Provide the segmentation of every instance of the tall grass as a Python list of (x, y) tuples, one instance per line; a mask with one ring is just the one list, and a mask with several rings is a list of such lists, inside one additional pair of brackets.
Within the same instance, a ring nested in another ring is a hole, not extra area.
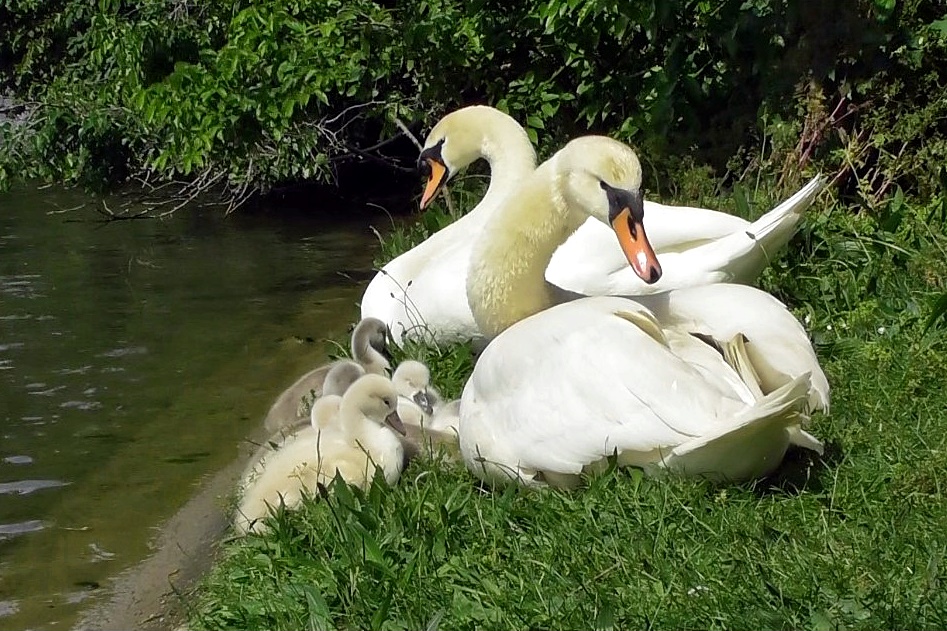
[[(765, 273), (761, 285), (788, 303), (809, 328), (833, 388), (832, 414), (815, 418), (812, 429), (829, 447), (821, 459), (794, 452), (772, 478), (738, 486), (720, 486), (671, 476), (652, 480), (633, 470), (608, 471), (577, 492), (482, 489), (461, 467), (438, 459), (412, 462), (394, 489), (378, 484), (364, 493), (337, 482), (294, 513), (278, 513), (271, 534), (226, 544), (221, 560), (189, 602), (192, 626), (210, 629), (378, 628), (383, 629), (686, 628), (947, 629), (944, 558), (947, 551), (947, 378), (943, 314), (947, 281), (947, 196), (926, 204), (897, 195), (879, 209), (844, 206), (828, 193), (816, 203), (788, 252)], [(407, 349), (431, 362), (436, 384), (456, 396), (473, 362), (469, 347)], [(778, 196), (778, 191), (746, 187), (744, 197), (705, 203), (757, 216)]]

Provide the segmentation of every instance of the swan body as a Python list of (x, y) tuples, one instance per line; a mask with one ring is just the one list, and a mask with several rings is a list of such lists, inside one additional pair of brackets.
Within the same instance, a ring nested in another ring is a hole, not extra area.
[[(545, 270), (557, 247), (590, 216), (614, 227), (628, 261), (639, 276), (655, 282), (662, 270), (648, 244), (640, 185), (640, 164), (630, 148), (604, 137), (575, 139), (528, 177), (487, 224), (474, 246), (466, 292), (479, 330), (492, 340), (481, 355), (460, 399), (459, 446), (468, 469), (489, 483), (575, 485), (584, 471), (595, 470), (614, 454), (620, 464), (652, 469), (665, 467), (718, 480), (739, 481), (766, 474), (778, 465), (791, 442), (820, 451), (821, 443), (803, 430), (812, 405), (828, 395), (811, 385), (825, 380), (805, 332), (784, 306), (756, 288), (734, 285), (687, 288), (641, 298), (575, 296), (545, 281)], [(785, 346), (783, 355), (770, 357), (767, 352)], [(752, 311), (734, 299), (752, 300)], [(787, 366), (779, 362), (787, 355), (796, 361)]]
[[(535, 153), (524, 130), (514, 119), (490, 107), (472, 106), (448, 114), (430, 131), (419, 162), (432, 173), (421, 205), (427, 204), (442, 183), (480, 157), (490, 162), (491, 180), (486, 196), (469, 213), (413, 249), (389, 262), (373, 279), (362, 298), (362, 317), (372, 316), (386, 322), (398, 344), (405, 337), (415, 337), (438, 343), (479, 338), (481, 334), (473, 321), (464, 290), (474, 237), (481, 231), (507, 195), (535, 169)], [(544, 277), (558, 287), (585, 295), (640, 295), (717, 282), (752, 283), (794, 233), (801, 216), (825, 183), (819, 176), (785, 202), (752, 223), (732, 215), (705, 209), (644, 202), (649, 218), (649, 237), (665, 272), (659, 282), (646, 284), (630, 269), (611, 229), (593, 218), (587, 218), (552, 255)]]
[(458, 448), (458, 431), (460, 408), (460, 399), (442, 403), (429, 415), (411, 400), (405, 397), (399, 397), (398, 413), (405, 425), (406, 433), (401, 439), (407, 459), (412, 459), (422, 454), (431, 455), (441, 447), (446, 448), (445, 452), (449, 458), (456, 461), (460, 460)]
[(389, 380), (383, 376), (369, 374), (360, 379), (341, 397), (338, 418), (326, 428), (308, 427), (297, 433), (296, 437), (266, 457), (244, 483), (245, 491), (235, 517), (235, 529), (241, 534), (262, 529), (262, 521), (272, 508), (282, 503), (289, 509), (297, 508), (305, 493), (311, 493), (319, 483), (327, 484), (338, 474), (349, 484), (366, 488), (374, 478), (376, 470), (380, 470), (388, 484), (396, 484), (404, 464), (403, 448), (393, 430), (403, 434), (405, 429), (397, 415), (397, 393)]
[[(648, 469), (664, 467), (721, 481), (741, 481), (769, 473), (780, 463), (799, 426), (806, 421), (805, 406), (809, 385), (806, 373), (759, 400), (748, 397), (749, 388), (719, 354), (697, 338), (680, 336), (673, 345), (654, 317), (640, 304), (616, 297), (593, 297), (556, 306), (511, 327), (486, 348), (464, 391), (461, 404), (460, 447), (469, 470), (492, 485), (510, 482), (575, 487), (581, 474), (602, 467), (610, 456), (617, 455), (619, 465)], [(543, 347), (542, 359), (510, 350)], [(635, 313), (655, 331), (665, 334), (652, 336), (640, 323), (626, 319)], [(568, 379), (562, 377), (563, 366), (568, 366)]]
[(350, 351), (354, 360), (343, 359), (322, 365), (306, 373), (280, 394), (269, 410), (264, 421), (264, 428), (272, 434), (286, 428), (299, 424), (299, 407), (303, 398), (313, 393), (318, 397), (325, 393), (342, 395), (351, 384), (365, 373), (385, 375), (391, 366), (383, 353), (388, 329), (385, 323), (375, 318), (363, 318), (356, 326), (352, 334)]
[(326, 394), (314, 401), (310, 411), (310, 418), (308, 423), (301, 423), (281, 429), (271, 435), (268, 439), (258, 446), (241, 476), (241, 490), (245, 492), (249, 483), (259, 475), (266, 463), (266, 459), (275, 451), (282, 449), (296, 440), (308, 441), (312, 442), (318, 440), (318, 433), (323, 430), (334, 430), (338, 427), (342, 396), (334, 394)]

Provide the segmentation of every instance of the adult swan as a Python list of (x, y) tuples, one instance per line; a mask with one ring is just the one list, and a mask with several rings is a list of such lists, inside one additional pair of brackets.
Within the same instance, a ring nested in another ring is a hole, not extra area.
[(612, 225), (634, 272), (653, 283), (662, 273), (644, 231), (640, 163), (630, 147), (603, 137), (584, 137), (571, 142), (525, 180), (488, 221), (475, 243), (467, 282), (467, 294), (478, 328), (492, 340), (480, 357), (462, 395), (459, 431), (460, 448), (469, 470), (490, 483), (575, 485), (583, 471), (600, 466), (614, 453), (622, 466), (666, 467), (719, 480), (740, 481), (763, 475), (777, 467), (790, 443), (821, 451), (821, 443), (803, 430), (811, 408), (828, 406), (828, 387), (804, 330), (783, 305), (764, 292), (747, 286), (724, 284), (672, 291), (655, 304), (665, 312), (657, 315), (640, 301), (617, 297), (574, 297), (547, 282), (543, 275), (555, 249), (590, 216)]
[[(366, 289), (361, 302), (362, 318), (374, 317), (386, 322), (396, 341), (413, 336), (434, 341), (452, 341), (479, 337), (465, 294), (465, 283), (472, 242), (507, 194), (535, 169), (535, 153), (524, 130), (514, 119), (490, 107), (472, 106), (448, 114), (431, 130), (419, 161), (430, 177), (420, 205), (424, 208), (447, 179), (478, 159), (485, 158), (491, 165), (491, 180), (487, 192), (474, 209), (421, 244), (385, 265)], [(611, 230), (591, 217), (554, 253), (544, 277), (559, 287), (588, 295), (639, 295), (717, 282), (752, 283), (793, 234), (802, 214), (822, 187), (822, 178), (816, 178), (786, 201), (751, 224), (738, 217), (706, 209), (663, 205), (645, 201), (651, 241), (664, 270), (662, 278), (652, 286), (641, 281), (629, 268)]]

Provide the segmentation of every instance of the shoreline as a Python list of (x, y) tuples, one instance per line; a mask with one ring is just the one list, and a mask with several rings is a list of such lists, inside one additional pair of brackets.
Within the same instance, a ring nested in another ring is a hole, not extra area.
[(241, 454), (223, 469), (202, 479), (195, 494), (170, 518), (156, 527), (159, 533), (154, 542), (154, 552), (136, 565), (123, 571), (111, 580), (108, 598), (81, 613), (74, 631), (105, 631), (135, 629), (142, 631), (157, 631), (186, 628), (186, 599), (196, 583), (211, 567), (216, 556), (216, 545), (225, 536), (231, 522), (226, 500), (237, 484), (247, 458)]

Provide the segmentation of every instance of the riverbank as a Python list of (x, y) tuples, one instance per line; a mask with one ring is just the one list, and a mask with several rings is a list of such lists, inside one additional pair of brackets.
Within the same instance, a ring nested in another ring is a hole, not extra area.
[(247, 459), (236, 460), (223, 470), (202, 480), (198, 491), (172, 518), (157, 528), (159, 532), (154, 543), (154, 553), (136, 566), (125, 571), (111, 581), (111, 595), (107, 601), (85, 612), (74, 628), (78, 631), (118, 631), (132, 629), (143, 631), (162, 631), (186, 626), (187, 595), (198, 581), (212, 566), (217, 543), (225, 536), (230, 525), (227, 503)]
[[(899, 200), (897, 231), (885, 216), (857, 212), (828, 194), (810, 209), (800, 235), (762, 277), (761, 286), (788, 303), (809, 332), (832, 387), (832, 414), (815, 416), (810, 430), (828, 445), (823, 459), (793, 454), (775, 476), (752, 484), (720, 487), (684, 478), (649, 479), (634, 471), (614, 471), (592, 479), (581, 491), (482, 490), (462, 467), (441, 462), (413, 461), (396, 487), (375, 487), (364, 493), (341, 485), (275, 520), (272, 532), (226, 543), (210, 572), (201, 580), (189, 610), (192, 629), (395, 628), (704, 628), (710, 623), (729, 628), (941, 628), (947, 625), (947, 594), (940, 588), (947, 508), (939, 474), (947, 464), (947, 374), (934, 370), (947, 346), (936, 304), (947, 287), (942, 201)], [(469, 348), (413, 349), (432, 362), (432, 381), (451, 396), (469, 373)], [(755, 199), (757, 216), (779, 195), (764, 182), (768, 195)], [(695, 204), (721, 208), (727, 201), (694, 195)]]

